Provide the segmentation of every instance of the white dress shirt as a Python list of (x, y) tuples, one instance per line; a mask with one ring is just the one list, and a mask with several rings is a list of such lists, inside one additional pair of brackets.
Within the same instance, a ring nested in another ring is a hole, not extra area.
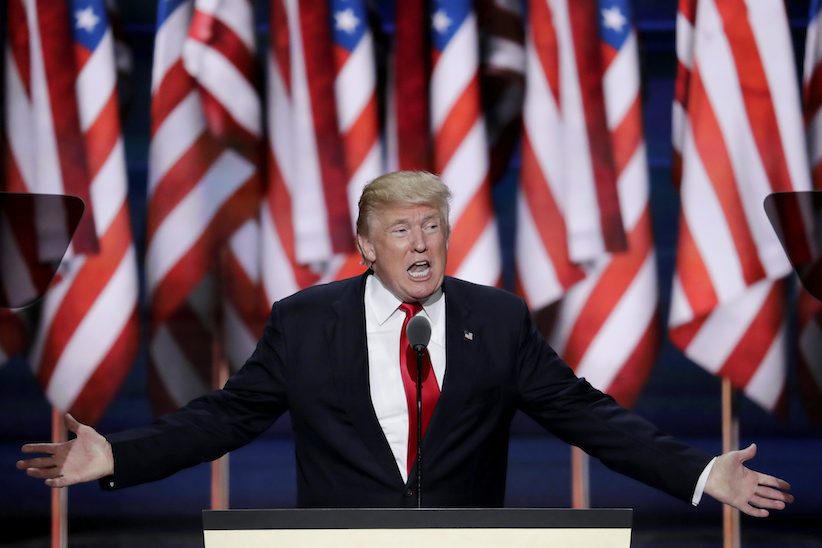
[[(373, 408), (394, 456), (403, 480), (407, 481), (408, 408), (400, 370), (399, 341), (405, 314), (399, 307), (402, 302), (385, 287), (375, 274), (367, 278), (364, 298), (369, 368), (370, 391)], [(445, 373), (445, 296), (440, 288), (436, 293), (422, 303), (423, 309), (419, 314), (424, 314), (431, 323), (432, 333), (428, 348), (434, 374), (440, 389)]]
[[(407, 480), (408, 407), (400, 371), (399, 352), (400, 331), (406, 314), (398, 308), (402, 302), (387, 289), (375, 274), (367, 277), (364, 297), (369, 368), (370, 393), (374, 410), (395, 458), (396, 463), (404, 481)], [(423, 309), (419, 314), (425, 314), (431, 323), (432, 333), (428, 348), (433, 370), (439, 387), (441, 388), (445, 373), (445, 295), (440, 288), (436, 293), (422, 303)], [(695, 506), (700, 502), (708, 476), (716, 459), (714, 457), (705, 468), (699, 478), (691, 502)]]

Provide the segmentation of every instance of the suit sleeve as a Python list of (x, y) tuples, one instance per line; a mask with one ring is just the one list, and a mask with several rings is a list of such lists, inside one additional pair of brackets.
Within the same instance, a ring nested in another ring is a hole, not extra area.
[(115, 489), (164, 478), (182, 469), (212, 460), (251, 441), (268, 428), (288, 407), (285, 368), (287, 349), (279, 316), (280, 311), (276, 303), (266, 324), (264, 333), (252, 355), (238, 372), (228, 380), (224, 388), (196, 399), (177, 411), (161, 417), (148, 426), (124, 431), (106, 436), (112, 447), (114, 458), (114, 474), (99, 481), (103, 489)]
[(523, 302), (516, 360), (521, 409), (548, 430), (566, 442), (579, 447), (614, 470), (670, 494), (687, 502), (691, 501), (698, 478), (712, 456), (688, 445), (660, 431), (648, 421), (618, 405), (610, 396), (594, 388), (584, 379), (578, 378), (538, 333)]

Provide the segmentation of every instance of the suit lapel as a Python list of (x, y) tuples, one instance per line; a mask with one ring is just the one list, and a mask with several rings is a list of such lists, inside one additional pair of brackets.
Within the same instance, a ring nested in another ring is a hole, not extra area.
[(422, 444), (425, 458), (434, 459), (452, 431), (452, 424), (471, 392), (473, 376), (471, 369), (475, 364), (480, 362), (479, 346), (473, 342), (473, 329), (471, 323), (471, 304), (451, 278), (445, 278), (443, 285), (446, 301), (446, 370), (442, 385), (441, 394)]
[(326, 327), (326, 335), (328, 343), (333, 350), (332, 356), (337, 360), (334, 366), (334, 380), (343, 405), (346, 409), (356, 430), (361, 434), (363, 440), (375, 456), (376, 460), (388, 475), (395, 478), (397, 482), (402, 483), (402, 479), (392, 452), (373, 409), (370, 389), (364, 304), (363, 297), (367, 273), (360, 277), (360, 283), (350, 285), (348, 290), (333, 304), (335, 315)]

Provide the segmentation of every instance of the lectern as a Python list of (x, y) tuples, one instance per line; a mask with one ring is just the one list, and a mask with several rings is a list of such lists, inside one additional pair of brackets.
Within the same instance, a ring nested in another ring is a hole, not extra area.
[(589, 509), (583, 510), (561, 509), (276, 509), (272, 510), (228, 510), (203, 512), (205, 548), (292, 546), (319, 548), (360, 548), (374, 546), (385, 546), (391, 548), (458, 548), (509, 547), (526, 548), (539, 546), (625, 548), (630, 546), (632, 509)]

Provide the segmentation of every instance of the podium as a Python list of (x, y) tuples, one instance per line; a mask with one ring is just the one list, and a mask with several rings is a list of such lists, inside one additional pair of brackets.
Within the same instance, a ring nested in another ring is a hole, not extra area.
[(317, 548), (358, 548), (374, 546), (386, 546), (390, 548), (469, 548), (508, 546), (522, 548), (541, 546), (626, 548), (630, 546), (632, 509), (306, 509), (256, 510), (203, 510), (204, 540), (206, 548), (293, 546)]

